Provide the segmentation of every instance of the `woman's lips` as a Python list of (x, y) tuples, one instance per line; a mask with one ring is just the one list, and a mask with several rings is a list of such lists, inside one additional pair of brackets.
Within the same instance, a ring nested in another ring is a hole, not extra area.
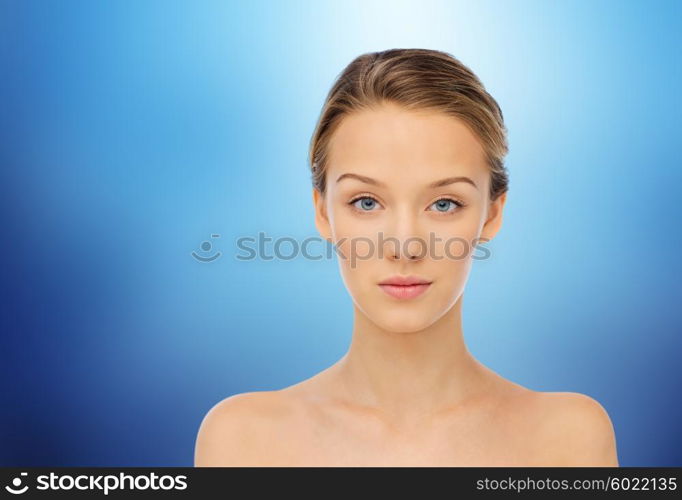
[(399, 299), (410, 299), (418, 296), (425, 292), (432, 283), (425, 283), (421, 284), (406, 285), (384, 284), (380, 284), (381, 289), (389, 295)]

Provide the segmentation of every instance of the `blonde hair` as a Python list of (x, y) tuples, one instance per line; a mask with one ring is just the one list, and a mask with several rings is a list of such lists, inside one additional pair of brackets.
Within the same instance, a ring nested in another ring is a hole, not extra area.
[(383, 51), (362, 54), (352, 61), (337, 78), (327, 96), (310, 143), (309, 159), (313, 186), (324, 195), (326, 187), (326, 174), (329, 143), (332, 135), (345, 115), (386, 102), (397, 103), (408, 109), (435, 110), (447, 113), (464, 121), (480, 140), (485, 153), (491, 176), (489, 196), (492, 201), (508, 190), (508, 174), (503, 160), (508, 151), (507, 132), (500, 107), (473, 72), (453, 56), (441, 51), (425, 49), (391, 49)]

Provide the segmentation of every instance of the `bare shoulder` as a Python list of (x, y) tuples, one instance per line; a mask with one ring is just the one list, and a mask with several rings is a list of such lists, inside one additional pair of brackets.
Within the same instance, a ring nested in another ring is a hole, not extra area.
[(279, 438), (279, 422), (292, 412), (292, 407), (287, 398), (279, 391), (255, 391), (232, 395), (216, 403), (204, 416), (198, 431), (195, 444), (194, 467), (238, 466), (267, 465), (266, 460), (270, 455), (264, 452), (267, 448), (268, 444)]
[(529, 406), (535, 414), (533, 420), (537, 426), (537, 443), (544, 463), (549, 466), (618, 466), (615, 435), (613, 425), (609, 415), (603, 406), (595, 399), (584, 394), (573, 392), (531, 392)]

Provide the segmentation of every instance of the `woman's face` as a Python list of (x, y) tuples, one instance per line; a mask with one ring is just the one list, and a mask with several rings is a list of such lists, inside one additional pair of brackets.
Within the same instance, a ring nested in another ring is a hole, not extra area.
[[(432, 111), (411, 111), (394, 104), (385, 104), (378, 108), (358, 112), (345, 116), (330, 140), (325, 197), (313, 190), (316, 213), (316, 225), (322, 236), (336, 245), (342, 278), (357, 308), (378, 326), (389, 331), (408, 332), (424, 329), (442, 317), (458, 300), (466, 284), (477, 241), (492, 239), (500, 226), (505, 195), (490, 203), (488, 193), (490, 178), (483, 150), (476, 137), (461, 120), (445, 114)], [(414, 287), (384, 286), (379, 284), (396, 276), (421, 278), (431, 284)]]

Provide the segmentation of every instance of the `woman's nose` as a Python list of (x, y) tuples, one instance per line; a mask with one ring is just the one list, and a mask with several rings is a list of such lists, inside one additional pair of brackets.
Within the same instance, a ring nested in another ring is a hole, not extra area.
[(408, 213), (404, 211), (396, 213), (380, 236), (380, 246), (385, 257), (394, 260), (419, 260), (425, 258), (427, 251), (427, 243), (423, 236), (417, 215)]

